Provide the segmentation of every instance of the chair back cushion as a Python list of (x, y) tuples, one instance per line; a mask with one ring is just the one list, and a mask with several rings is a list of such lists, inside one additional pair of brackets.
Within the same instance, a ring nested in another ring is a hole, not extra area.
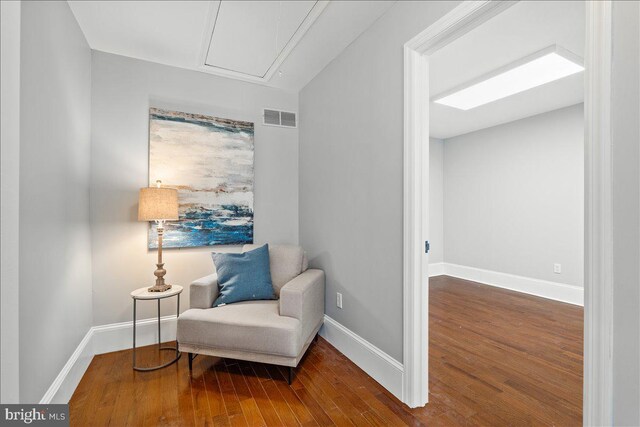
[[(269, 245), (270, 268), (273, 288), (278, 297), (282, 287), (291, 280), (299, 275), (308, 268), (308, 263), (304, 251), (300, 246), (294, 245)], [(243, 245), (243, 252), (252, 250), (258, 247), (258, 245)]]

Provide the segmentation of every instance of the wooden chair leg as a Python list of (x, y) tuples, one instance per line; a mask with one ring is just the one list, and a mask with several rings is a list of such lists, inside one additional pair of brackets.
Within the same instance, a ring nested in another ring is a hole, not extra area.
[(188, 353), (188, 358), (189, 370), (192, 371), (192, 364), (194, 356), (193, 353)]
[(289, 367), (288, 378), (288, 384), (291, 385), (292, 383), (294, 373), (294, 369), (293, 367)]

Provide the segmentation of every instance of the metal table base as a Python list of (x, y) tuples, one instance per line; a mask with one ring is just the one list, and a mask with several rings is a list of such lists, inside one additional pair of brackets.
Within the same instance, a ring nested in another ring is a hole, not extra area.
[[(133, 369), (137, 371), (152, 371), (166, 367), (178, 361), (181, 356), (181, 352), (179, 352), (178, 347), (161, 347), (161, 330), (160, 307), (160, 300), (175, 295), (170, 295), (166, 297), (158, 297), (157, 302), (158, 335), (158, 346), (160, 351), (167, 350), (175, 351), (175, 358), (161, 365), (150, 367), (140, 367), (136, 366), (136, 307), (137, 299), (133, 298)], [(177, 297), (177, 316), (179, 316), (180, 310), (180, 295), (178, 292)]]

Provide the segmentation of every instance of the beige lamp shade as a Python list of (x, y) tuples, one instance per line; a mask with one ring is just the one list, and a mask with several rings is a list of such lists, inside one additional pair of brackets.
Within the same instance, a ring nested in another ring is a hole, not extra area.
[(139, 198), (138, 221), (144, 221), (167, 220), (178, 220), (178, 193), (176, 189), (168, 188), (149, 187), (147, 188), (141, 188), (139, 194)]

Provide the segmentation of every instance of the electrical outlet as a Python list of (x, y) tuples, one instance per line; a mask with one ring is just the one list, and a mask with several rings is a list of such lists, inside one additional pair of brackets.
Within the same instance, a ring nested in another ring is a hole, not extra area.
[(561, 274), (562, 269), (561, 268), (561, 264), (556, 263), (555, 265), (554, 263), (554, 273), (559, 274)]
[(342, 295), (341, 293), (337, 293), (337, 298), (336, 303), (338, 308), (342, 309)]

